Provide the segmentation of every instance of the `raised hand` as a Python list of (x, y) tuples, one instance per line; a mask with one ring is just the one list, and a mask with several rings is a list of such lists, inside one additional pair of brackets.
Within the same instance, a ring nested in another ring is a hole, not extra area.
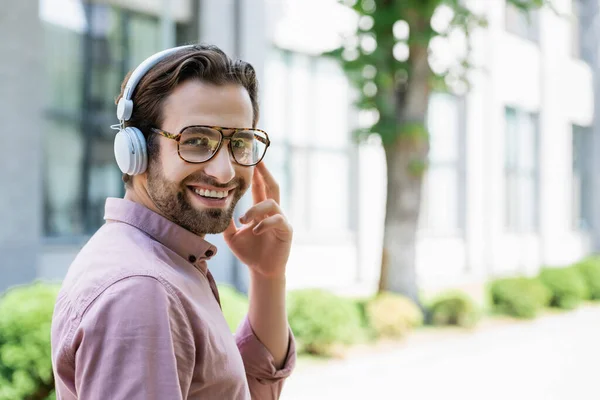
[(252, 189), (253, 205), (240, 220), (244, 225), (238, 229), (233, 218), (224, 234), (226, 243), (238, 259), (249, 267), (251, 271), (264, 278), (284, 278), (286, 266), (290, 252), (293, 234), (293, 230), (287, 219), (280, 208), (280, 195), (279, 186), (262, 161), (255, 167), (252, 183)]

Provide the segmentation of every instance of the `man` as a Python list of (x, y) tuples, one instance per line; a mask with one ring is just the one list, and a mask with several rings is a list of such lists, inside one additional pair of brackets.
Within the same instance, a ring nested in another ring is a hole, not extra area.
[[(279, 187), (262, 161), (269, 144), (268, 134), (256, 129), (258, 118), (257, 82), (253, 68), (243, 61), (233, 61), (215, 46), (187, 46), (160, 53), (144, 62), (123, 83), (118, 110), (121, 123), (114, 150), (126, 184), (125, 199), (107, 198), (104, 224), (82, 249), (68, 271), (56, 304), (52, 330), (52, 354), (58, 399), (161, 399), (276, 399), (295, 364), (295, 348), (285, 312), (285, 272), (292, 239), (292, 228), (279, 208)], [(249, 269), (250, 280), (249, 311), (233, 338), (221, 312), (217, 287), (206, 264), (217, 250), (203, 238), (205, 234), (222, 233), (229, 248)], [(254, 205), (240, 219), (241, 227), (232, 218), (235, 205), (251, 184)]]

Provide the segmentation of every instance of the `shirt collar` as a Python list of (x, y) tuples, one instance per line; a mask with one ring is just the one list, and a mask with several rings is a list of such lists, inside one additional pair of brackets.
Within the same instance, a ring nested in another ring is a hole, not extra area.
[(147, 234), (193, 264), (210, 259), (217, 253), (217, 248), (199, 236), (191, 232), (140, 204), (129, 200), (118, 198), (107, 198), (105, 206), (105, 214), (104, 219), (126, 223), (139, 229)]

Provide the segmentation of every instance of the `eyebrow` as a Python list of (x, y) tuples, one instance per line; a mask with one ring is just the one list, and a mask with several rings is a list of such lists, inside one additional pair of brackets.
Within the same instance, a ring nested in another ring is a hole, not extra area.
[(252, 132), (241, 130), (243, 131), (239, 131), (236, 133), (240, 136), (250, 137), (254, 137), (255, 136), (254, 133), (250, 133)]
[(190, 125), (185, 125), (181, 128), (178, 130), (181, 131), (185, 129), (196, 127), (215, 128), (221, 129), (224, 130), (254, 130), (258, 128), (247, 127), (249, 126), (231, 127), (218, 125), (210, 124), (188, 124)]

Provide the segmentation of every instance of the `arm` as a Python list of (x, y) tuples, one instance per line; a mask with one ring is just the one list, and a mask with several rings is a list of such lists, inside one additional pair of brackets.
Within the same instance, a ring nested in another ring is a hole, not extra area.
[(259, 339), (254, 331), (248, 315), (241, 324), (236, 333), (236, 342), (243, 360), (252, 400), (273, 400), (278, 399), (281, 393), (285, 379), (289, 377), (294, 368), (296, 359), (295, 342), (291, 331), (287, 328), (286, 336), (288, 339), (286, 346), (287, 349), (282, 367), (276, 367), (274, 358), (270, 350)]
[(285, 277), (277, 278), (265, 278), (259, 275), (251, 273), (249, 300), (249, 309), (248, 316), (250, 324), (257, 338), (262, 342), (272, 355), (274, 360), (274, 364), (277, 369), (282, 368), (287, 357), (290, 341), (285, 302)]
[(279, 207), (279, 186), (264, 164), (260, 162), (254, 171), (252, 189), (254, 204), (240, 220), (245, 225), (238, 229), (233, 219), (224, 234), (226, 242), (237, 257), (250, 268), (250, 306), (248, 316), (236, 334), (237, 343), (244, 361), (251, 393), (253, 399), (275, 399), (279, 397), (284, 379), (290, 375), (295, 363), (295, 348), (293, 336), (288, 326), (285, 303), (285, 273), (291, 247), (293, 232), (292, 228)]
[(78, 398), (87, 400), (114, 399), (141, 400), (186, 399), (193, 371), (194, 347), (186, 329), (189, 325), (185, 314), (178, 309), (178, 304), (161, 283), (151, 277), (137, 276), (127, 278), (112, 285), (99, 296), (86, 312), (76, 333), (75, 379)]
[(236, 333), (236, 341), (244, 362), (252, 399), (262, 400), (273, 399), (278, 399), (281, 393), (285, 379), (289, 377), (295, 365), (296, 355), (294, 338), (288, 326), (285, 308), (285, 280), (264, 280), (260, 277), (252, 276), (250, 287), (250, 306), (247, 318), (243, 322)]

